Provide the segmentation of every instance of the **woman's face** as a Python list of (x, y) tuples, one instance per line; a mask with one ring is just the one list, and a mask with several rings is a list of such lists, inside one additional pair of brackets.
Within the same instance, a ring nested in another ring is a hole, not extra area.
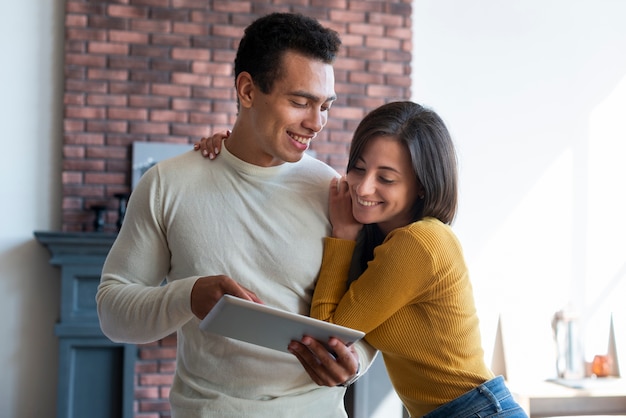
[(346, 179), (351, 193), (353, 215), (356, 220), (363, 224), (376, 223), (385, 234), (396, 228), (412, 223), (412, 209), (418, 196), (423, 194), (423, 187), (419, 183), (413, 170), (408, 149), (396, 139), (388, 136), (379, 136), (370, 140), (365, 147), (362, 154), (354, 166), (347, 174)]

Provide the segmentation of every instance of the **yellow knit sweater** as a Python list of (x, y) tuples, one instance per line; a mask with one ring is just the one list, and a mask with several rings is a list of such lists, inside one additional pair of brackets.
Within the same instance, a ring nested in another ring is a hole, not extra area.
[(368, 342), (381, 352), (391, 381), (400, 398), (412, 417), (419, 417), (452, 400), (494, 376), (485, 363), (471, 284), (460, 244), (449, 226), (432, 217), (392, 231), (381, 245), (376, 248), (366, 271), (345, 291), (351, 257), (355, 246), (354, 241), (326, 238), (322, 265), (312, 304), (311, 316), (334, 323), (364, 331)]

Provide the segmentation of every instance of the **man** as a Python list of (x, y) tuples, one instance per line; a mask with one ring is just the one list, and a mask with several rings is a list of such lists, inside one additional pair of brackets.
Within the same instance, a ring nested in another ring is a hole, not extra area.
[(327, 122), (328, 110), (335, 99), (333, 67), (340, 41), (336, 33), (303, 16), (276, 13), (258, 19), (247, 28), (235, 58), (235, 83), (240, 112), (218, 160), (208, 165), (193, 151), (160, 163), (144, 174), (129, 200), (124, 223), (106, 261), (96, 299), (102, 331), (115, 342), (144, 343), (158, 340), (176, 331), (178, 338), (176, 373), (169, 397), (173, 418), (212, 417), (346, 417), (343, 405), (344, 386), (340, 386), (370, 365), (375, 351), (364, 342), (350, 348), (331, 338), (332, 355), (322, 343), (308, 338), (289, 346), (295, 356), (203, 332), (197, 326), (224, 293), (308, 315), (315, 280), (320, 268), (323, 238), (331, 231), (327, 217), (328, 183), (338, 173), (304, 153), (310, 142)]

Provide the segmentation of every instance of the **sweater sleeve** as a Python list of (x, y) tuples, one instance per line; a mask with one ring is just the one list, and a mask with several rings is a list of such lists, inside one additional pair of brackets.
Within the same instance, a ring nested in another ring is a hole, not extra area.
[(419, 238), (413, 229), (406, 227), (394, 231), (374, 250), (374, 259), (370, 261), (365, 272), (346, 291), (346, 284), (354, 243), (332, 238), (325, 239), (324, 255), (319, 279), (315, 290), (312, 307), (312, 316), (324, 320), (368, 333), (380, 325), (400, 309), (410, 303), (419, 301), (421, 296), (425, 295), (436, 279), (434, 271), (432, 254), (437, 252), (433, 247), (438, 245), (436, 233), (431, 234), (427, 231), (420, 231)]
[(160, 206), (160, 190), (158, 178), (158, 165), (145, 173), (131, 196), (122, 228), (106, 259), (96, 297), (100, 325), (105, 335), (113, 341), (131, 343), (145, 343), (158, 340), (172, 333), (193, 317), (190, 305), (190, 294), (197, 277), (186, 278), (162, 285), (170, 269), (170, 255), (166, 239)]

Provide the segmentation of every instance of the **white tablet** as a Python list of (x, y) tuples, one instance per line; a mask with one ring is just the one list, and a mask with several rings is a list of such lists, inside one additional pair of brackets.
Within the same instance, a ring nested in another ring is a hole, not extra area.
[(310, 336), (322, 343), (326, 344), (331, 336), (335, 337), (349, 345), (363, 338), (365, 334), (359, 331), (265, 305), (238, 298), (231, 295), (224, 295), (201, 322), (199, 327), (204, 331), (213, 333), (288, 353), (287, 347), (291, 340), (300, 341), (304, 335)]

